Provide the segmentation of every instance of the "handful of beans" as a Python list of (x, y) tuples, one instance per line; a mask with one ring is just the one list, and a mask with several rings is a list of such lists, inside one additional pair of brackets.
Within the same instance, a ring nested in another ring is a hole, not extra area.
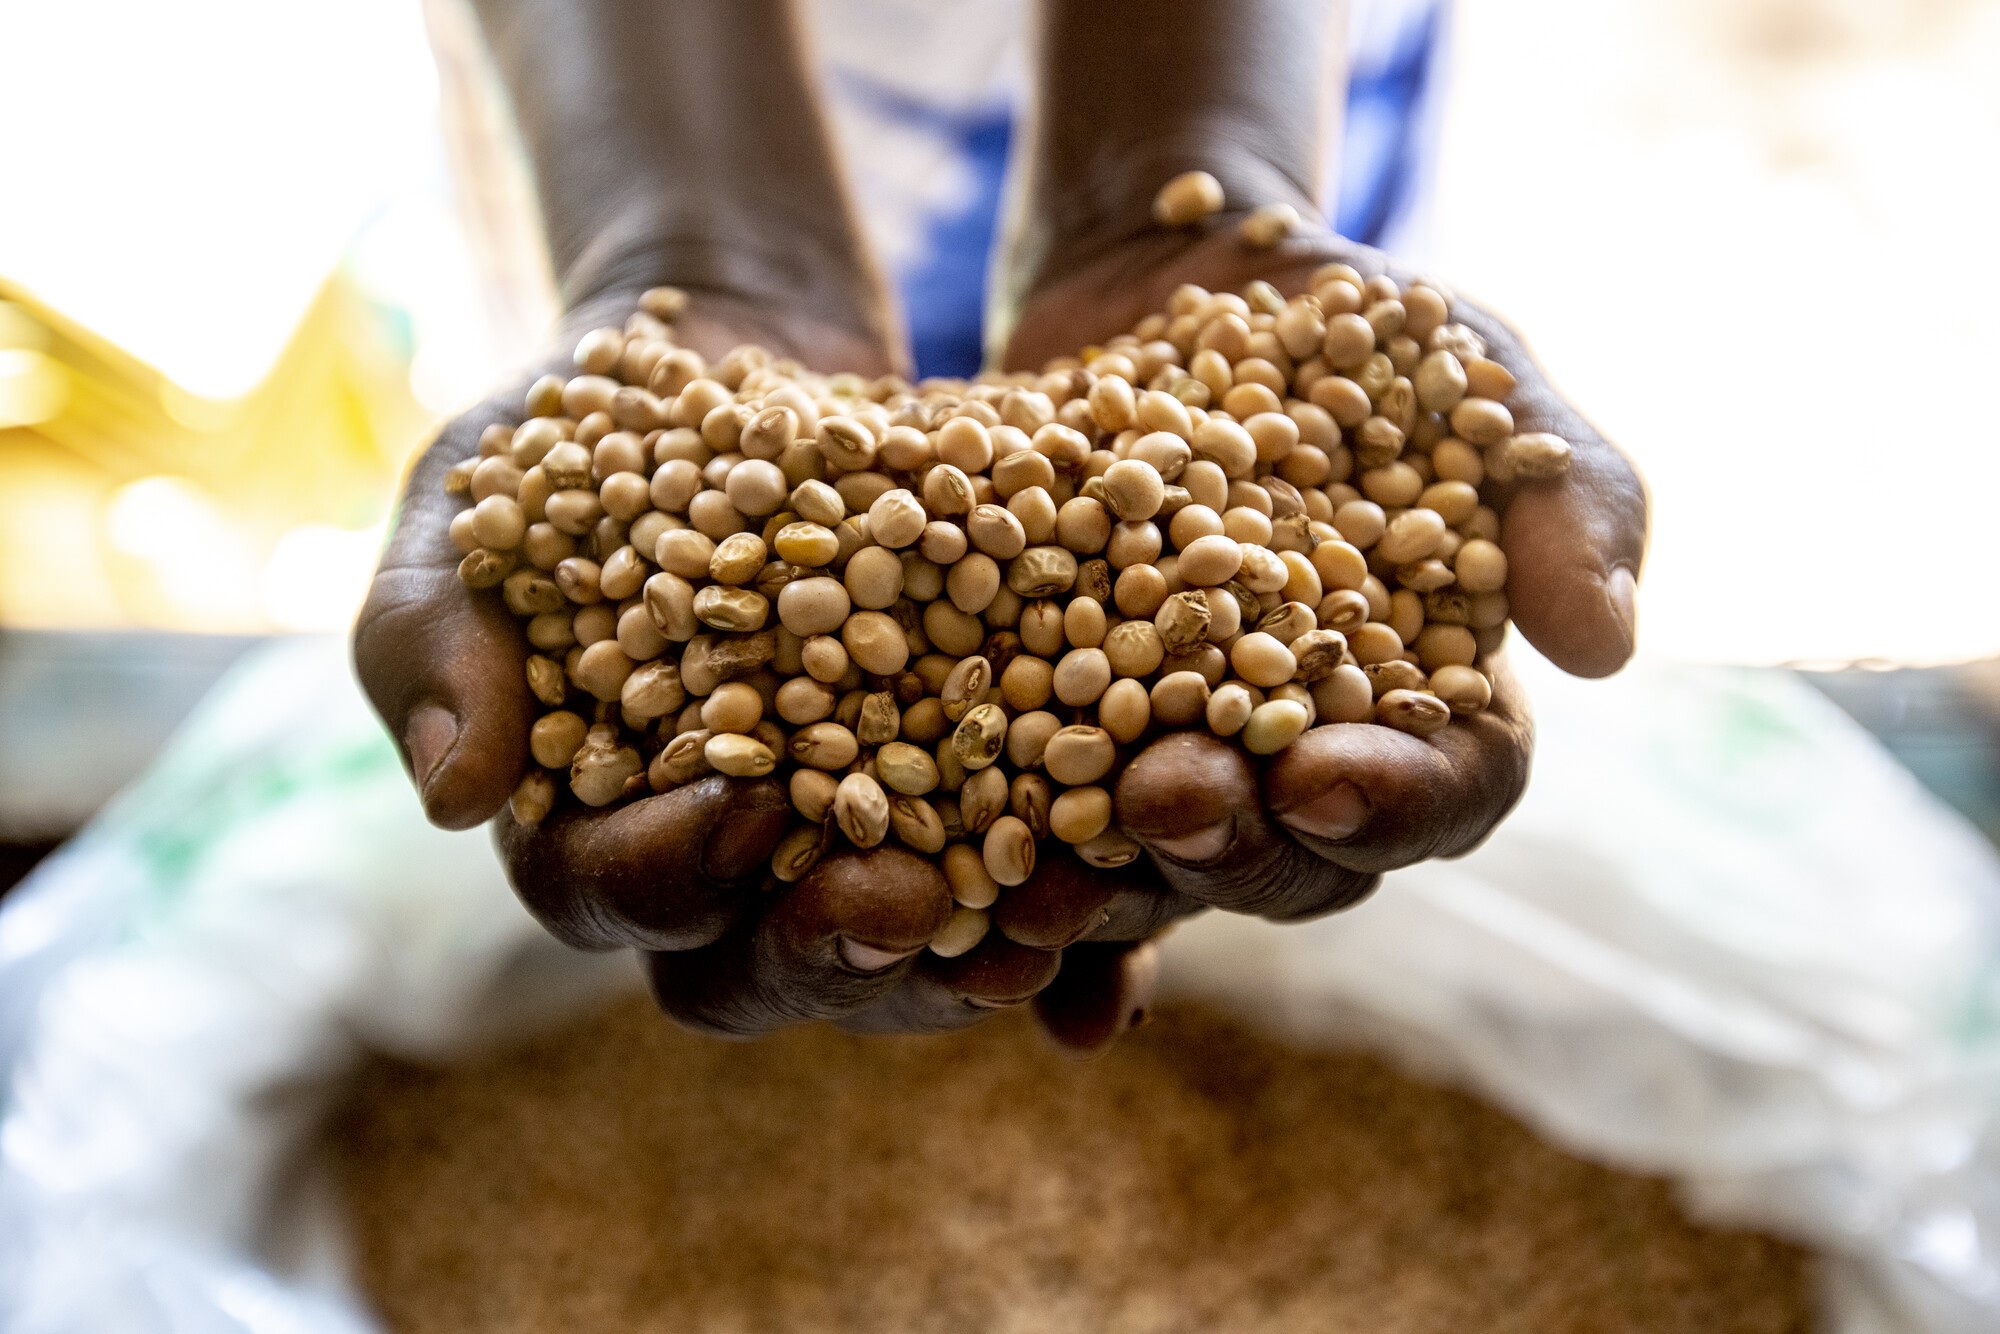
[(526, 623), (528, 683), (547, 710), (530, 733), (534, 764), (510, 803), (515, 820), (536, 824), (561, 800), (599, 807), (721, 774), (784, 780), (799, 821), (772, 858), (778, 880), (797, 881), (838, 841), (865, 849), (892, 839), (939, 860), (960, 908), (931, 949), (949, 956), (977, 944), (997, 895), (1031, 875), (1040, 839), (1059, 838), (1092, 866), (1121, 866), (1141, 850), (1115, 827), (1112, 788), (1124, 757), (1170, 729), (1202, 728), (1268, 756), (1319, 723), (1382, 724), (1423, 737), (1489, 705), (1493, 685), (1482, 664), (1505, 636), (1507, 564), (1486, 485), (1555, 478), (1569, 465), (1569, 445), (1548, 433), (1516, 433), (1507, 401), (1515, 380), (1452, 315), (1446, 293), (1329, 264), (1289, 300), (1266, 282), (1229, 294), (1187, 286), (1126, 334), (1030, 373), (984, 373), (970, 381), (818, 374), (747, 344), (711, 364), (672, 337), (684, 293), (652, 289), (623, 328), (595, 329), (576, 348), (577, 374), (533, 384), (519, 427), (493, 426), (445, 484), (470, 502), (452, 524), (465, 584), (500, 597)]

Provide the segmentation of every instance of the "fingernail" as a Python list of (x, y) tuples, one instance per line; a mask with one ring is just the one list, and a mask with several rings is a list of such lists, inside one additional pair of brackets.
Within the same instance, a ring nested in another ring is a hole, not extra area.
[(917, 949), (892, 951), (861, 943), (845, 937), (840, 937), (838, 943), (839, 953), (844, 964), (855, 971), (865, 973), (879, 972), (917, 953)]
[(1176, 861), (1197, 864), (1214, 861), (1227, 851), (1234, 838), (1234, 820), (1225, 820), (1191, 833), (1172, 837), (1155, 837), (1147, 840), (1152, 849)]
[(1325, 841), (1340, 841), (1353, 837), (1367, 822), (1372, 810), (1366, 796), (1355, 784), (1343, 781), (1310, 801), (1280, 814), (1279, 819), (1290, 828), (1308, 836)]
[(1623, 631), (1628, 649), (1636, 644), (1636, 577), (1630, 567), (1618, 566), (1613, 569), (1603, 585), (1608, 609)]
[(1142, 944), (1129, 952), (1121, 962), (1121, 980), (1126, 1006), (1119, 1033), (1129, 1032), (1145, 1024), (1150, 1016), (1150, 1004), (1157, 986), (1160, 967), (1160, 957), (1158, 944), (1154, 941)]
[(442, 706), (428, 704), (417, 708), (409, 718), (404, 735), (404, 744), (411, 761), (414, 778), (420, 792), (425, 791), (439, 766), (455, 744), (459, 729), (458, 719)]
[(722, 881), (741, 879), (761, 871), (790, 822), (790, 810), (754, 808), (731, 810), (718, 818), (703, 846), (702, 870), (710, 878)]

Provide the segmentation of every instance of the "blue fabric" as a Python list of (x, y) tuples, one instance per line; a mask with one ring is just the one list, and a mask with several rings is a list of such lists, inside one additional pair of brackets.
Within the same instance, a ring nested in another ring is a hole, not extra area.
[(851, 71), (841, 71), (837, 83), (838, 93), (906, 125), (922, 128), (950, 142), (957, 156), (973, 170), (978, 188), (962, 208), (930, 216), (920, 257), (896, 275), (918, 376), (969, 376), (981, 366), (985, 279), (994, 245), (1015, 117), (1009, 107), (958, 111), (925, 104)]

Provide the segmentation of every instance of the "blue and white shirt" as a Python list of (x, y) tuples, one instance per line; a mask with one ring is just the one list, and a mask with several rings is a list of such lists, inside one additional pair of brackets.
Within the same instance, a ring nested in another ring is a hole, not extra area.
[[(1024, 5), (1014, 0), (821, 0), (815, 11), (835, 117), (869, 233), (900, 291), (919, 374), (970, 374), (980, 362), (983, 290), (998, 223), (1003, 182), (1025, 71)], [(1418, 212), (1434, 115), (1437, 57), (1448, 0), (1357, 0), (1350, 39), (1347, 101), (1329, 221), (1345, 236), (1393, 249)]]

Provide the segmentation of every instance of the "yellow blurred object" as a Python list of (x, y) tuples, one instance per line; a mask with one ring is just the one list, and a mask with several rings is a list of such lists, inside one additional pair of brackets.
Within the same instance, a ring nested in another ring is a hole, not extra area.
[(138, 626), (199, 631), (333, 629), (345, 624), (365, 587), (397, 476), (436, 418), (411, 392), (407, 323), (338, 270), (323, 286), (267, 376), (245, 396), (224, 401), (202, 397), (0, 279), (0, 624), (54, 628)]

